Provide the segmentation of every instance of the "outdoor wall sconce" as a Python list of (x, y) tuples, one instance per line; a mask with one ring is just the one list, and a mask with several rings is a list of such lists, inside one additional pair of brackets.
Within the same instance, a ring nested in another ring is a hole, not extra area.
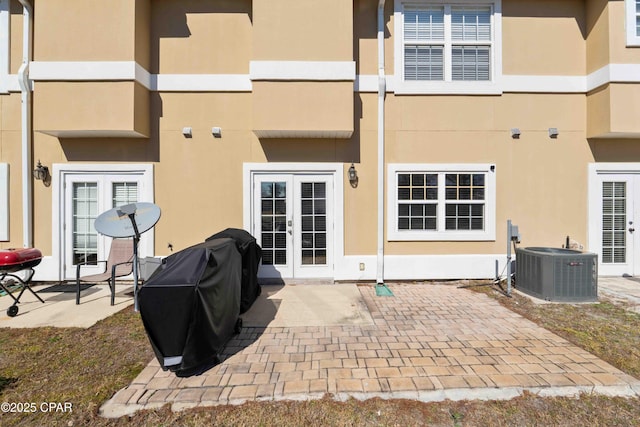
[(192, 138), (192, 127), (184, 127), (182, 130), (182, 134), (183, 134), (185, 138)]
[(212, 135), (216, 138), (221, 138), (221, 128), (219, 127), (212, 127)]
[(37, 180), (38, 180), (42, 181), (45, 186), (49, 188), (51, 181), (51, 176), (49, 172), (49, 168), (47, 166), (43, 166), (40, 161), (39, 159), (36, 167), (33, 171), (33, 177)]
[(519, 128), (512, 128), (511, 131), (511, 137), (514, 139), (520, 139), (520, 137), (521, 133)]
[(357, 172), (355, 168), (354, 163), (352, 163), (348, 170), (348, 177), (350, 184), (353, 188), (356, 188), (358, 184), (358, 177)]
[(553, 139), (557, 139), (559, 133), (557, 128), (550, 128), (548, 129), (549, 133), (549, 137)]

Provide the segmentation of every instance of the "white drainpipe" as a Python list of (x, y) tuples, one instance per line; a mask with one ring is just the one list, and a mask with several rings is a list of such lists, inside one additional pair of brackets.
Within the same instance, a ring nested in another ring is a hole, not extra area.
[(21, 89), (22, 103), (22, 190), (23, 212), (23, 247), (33, 247), (33, 215), (32, 192), (32, 148), (31, 133), (32, 129), (31, 86), (29, 80), (29, 65), (32, 55), (32, 30), (33, 8), (29, 0), (19, 0), (23, 8), (23, 60), (18, 72), (19, 84)]
[(384, 103), (386, 91), (385, 62), (384, 38), (385, 30), (384, 10), (385, 6), (385, 0), (379, 0), (378, 7), (378, 32), (377, 36), (378, 44), (378, 146), (378, 196), (377, 194), (378, 202), (377, 259), (377, 265), (376, 282), (380, 284), (384, 283), (384, 181), (384, 172), (385, 164), (384, 153), (385, 149), (384, 142), (385, 142), (384, 135), (385, 129), (384, 122), (385, 118), (384, 109)]

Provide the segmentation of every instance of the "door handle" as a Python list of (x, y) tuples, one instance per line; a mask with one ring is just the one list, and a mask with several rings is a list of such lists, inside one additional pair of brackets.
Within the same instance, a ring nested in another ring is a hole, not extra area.
[(292, 235), (292, 231), (293, 230), (289, 229), (287, 230), (290, 235)]
[(635, 230), (635, 228), (631, 227), (627, 230), (631, 233), (633, 233)]

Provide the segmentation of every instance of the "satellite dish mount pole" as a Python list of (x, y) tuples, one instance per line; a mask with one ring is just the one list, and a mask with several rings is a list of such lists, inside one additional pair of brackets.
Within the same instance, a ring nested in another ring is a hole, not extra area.
[(137, 313), (138, 309), (138, 300), (137, 296), (138, 290), (138, 244), (140, 239), (140, 235), (135, 218), (136, 208), (135, 204), (132, 204), (121, 207), (122, 212), (126, 214), (129, 218), (132, 224), (134, 232), (133, 241), (133, 264), (134, 286), (134, 309)]

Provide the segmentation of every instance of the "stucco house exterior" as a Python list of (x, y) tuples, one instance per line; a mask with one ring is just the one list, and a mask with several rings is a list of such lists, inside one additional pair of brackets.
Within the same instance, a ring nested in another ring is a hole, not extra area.
[[(155, 202), (163, 213), (155, 228), (142, 236), (140, 256), (166, 256), (229, 226), (252, 232), (264, 250), (260, 277), (319, 278), (337, 280), (399, 280), (490, 278), (506, 264), (508, 219), (519, 226), (523, 246), (562, 246), (567, 236), (598, 256), (600, 275), (640, 274), (639, 222), (640, 218), (640, 1), (629, 0), (0, 0), (0, 247), (38, 247), (45, 256), (36, 273), (36, 281), (72, 278), (77, 261), (104, 259), (110, 242), (91, 227), (96, 216), (109, 208), (134, 201)], [(50, 171), (50, 182), (32, 178), (38, 161)]]

